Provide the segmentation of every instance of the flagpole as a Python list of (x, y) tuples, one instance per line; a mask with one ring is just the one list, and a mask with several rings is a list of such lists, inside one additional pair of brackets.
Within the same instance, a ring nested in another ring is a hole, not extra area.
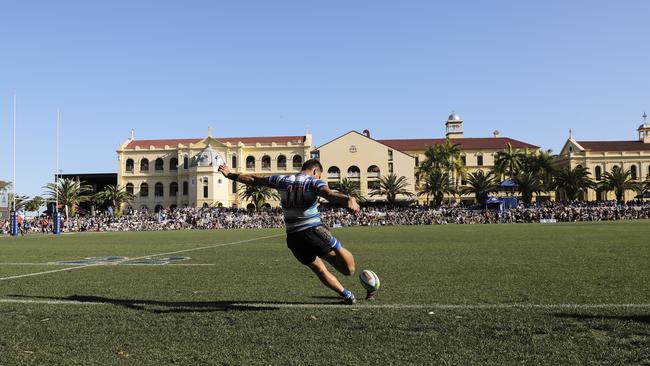
[(55, 204), (55, 211), (58, 211), (58, 189), (59, 167), (59, 133), (60, 115), (60, 111), (57, 107), (57, 112), (56, 135), (56, 161), (55, 184), (55, 197), (56, 195)]
[(16, 212), (16, 93), (14, 90), (13, 101), (13, 185), (12, 183), (13, 189), (13, 208)]

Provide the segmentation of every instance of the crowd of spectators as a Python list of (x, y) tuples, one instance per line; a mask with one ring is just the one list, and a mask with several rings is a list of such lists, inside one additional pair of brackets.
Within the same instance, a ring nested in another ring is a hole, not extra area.
[[(360, 215), (353, 215), (343, 208), (335, 208), (321, 207), (322, 220), (330, 227), (359, 226), (416, 225), (463, 224), (490, 224), (550, 222), (600, 221), (650, 219), (650, 203), (632, 202), (624, 204), (609, 202), (548, 202), (526, 206), (521, 205), (508, 210), (487, 210), (482, 207), (470, 207), (454, 204), (437, 207), (421, 206), (391, 207), (387, 206), (363, 207)], [(211, 208), (185, 208), (173, 210), (164, 210), (157, 213), (135, 212), (119, 216), (115, 216), (107, 212), (87, 217), (78, 216), (64, 221), (62, 225), (64, 232), (144, 231), (258, 228), (283, 228), (284, 223), (281, 209), (273, 209), (256, 212), (243, 209), (209, 207)], [(40, 217), (27, 217), (22, 220), (21, 229), (22, 233), (51, 233), (52, 223), (48, 217)], [(0, 221), (0, 234), (9, 234), (9, 220)]]

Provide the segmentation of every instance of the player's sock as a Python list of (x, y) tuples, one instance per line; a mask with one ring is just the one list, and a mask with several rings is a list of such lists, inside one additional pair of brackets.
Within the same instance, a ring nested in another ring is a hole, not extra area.
[(330, 246), (331, 246), (333, 250), (338, 251), (342, 246), (339, 240), (334, 237), (333, 236), (330, 240)]

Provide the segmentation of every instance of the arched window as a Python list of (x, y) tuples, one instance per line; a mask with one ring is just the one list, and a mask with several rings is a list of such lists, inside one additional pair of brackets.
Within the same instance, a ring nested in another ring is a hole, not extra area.
[(233, 168), (237, 168), (237, 159), (236, 155), (234, 155), (232, 156), (231, 167)]
[(360, 170), (356, 165), (355, 167), (354, 165), (349, 167), (347, 173), (349, 178), (353, 180), (359, 180), (360, 178)]
[(134, 192), (134, 185), (131, 183), (127, 183), (125, 187), (126, 192), (130, 194), (133, 194)]
[(368, 167), (367, 174), (368, 174), (368, 178), (379, 178), (380, 176), (380, 169), (375, 165), (370, 165), (372, 166)]
[(126, 162), (126, 172), (130, 172), (132, 173), (134, 169), (134, 163), (133, 159), (127, 159)]
[(636, 165), (632, 165), (630, 169), (631, 175), (631, 179), (636, 180), (637, 180), (638, 176), (637, 169)]
[(189, 161), (188, 157), (186, 156), (184, 156), (183, 161), (183, 169), (188, 169)]
[(158, 213), (163, 210), (163, 206), (159, 204), (155, 206), (155, 212)]
[(601, 180), (602, 171), (600, 166), (596, 166), (595, 169), (595, 174), (596, 180)]
[(164, 170), (164, 160), (161, 158), (157, 158), (155, 161), (155, 171), (159, 172)]
[(271, 168), (271, 160), (270, 156), (266, 155), (265, 154), (262, 158), (262, 170), (270, 170)]
[(176, 197), (178, 192), (178, 184), (177, 182), (174, 182), (170, 183), (169, 191), (170, 197)]
[(298, 155), (294, 155), (293, 160), (293, 169), (296, 170), (300, 170), (302, 167), (302, 156)]
[(328, 169), (327, 174), (327, 178), (333, 180), (339, 180), (340, 178), (340, 169), (336, 166), (332, 166)]
[(203, 198), (208, 198), (208, 194), (209, 184), (208, 179), (209, 178), (205, 177), (203, 179)]
[(255, 170), (255, 158), (252, 156), (248, 156), (246, 159), (246, 169), (249, 170)]
[(483, 160), (483, 156), (482, 154), (478, 154), (477, 157), (477, 166), (483, 166), (484, 162)]
[(140, 197), (148, 197), (148, 184), (146, 183), (142, 183), (140, 186)]
[(164, 194), (164, 187), (162, 183), (159, 182), (155, 184), (154, 192), (154, 196), (158, 197), (162, 197)]
[(149, 163), (148, 159), (145, 158), (141, 160), (140, 165), (140, 171), (143, 172), (148, 172), (149, 168)]
[(282, 155), (279, 155), (277, 159), (277, 166), (278, 170), (286, 170), (287, 166), (286, 165), (287, 161), (286, 156)]
[(183, 181), (182, 186), (182, 194), (185, 196), (189, 195), (188, 194), (188, 183), (187, 181)]
[(172, 171), (177, 171), (178, 167), (178, 159), (174, 157), (170, 159), (169, 166), (169, 170)]

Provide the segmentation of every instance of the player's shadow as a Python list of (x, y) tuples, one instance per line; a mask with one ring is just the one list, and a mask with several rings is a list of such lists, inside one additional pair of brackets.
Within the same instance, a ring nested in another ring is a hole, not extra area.
[(152, 313), (174, 313), (232, 311), (265, 311), (278, 310), (282, 308), (291, 308), (292, 306), (317, 305), (333, 305), (340, 304), (340, 302), (325, 302), (313, 303), (291, 302), (249, 301), (170, 301), (127, 299), (114, 299), (106, 297), (81, 295), (74, 295), (66, 297), (53, 297), (18, 295), (8, 295), (14, 298), (41, 299), (58, 302), (73, 302), (89, 304), (106, 305), (113, 305), (135, 310), (144, 311)]

